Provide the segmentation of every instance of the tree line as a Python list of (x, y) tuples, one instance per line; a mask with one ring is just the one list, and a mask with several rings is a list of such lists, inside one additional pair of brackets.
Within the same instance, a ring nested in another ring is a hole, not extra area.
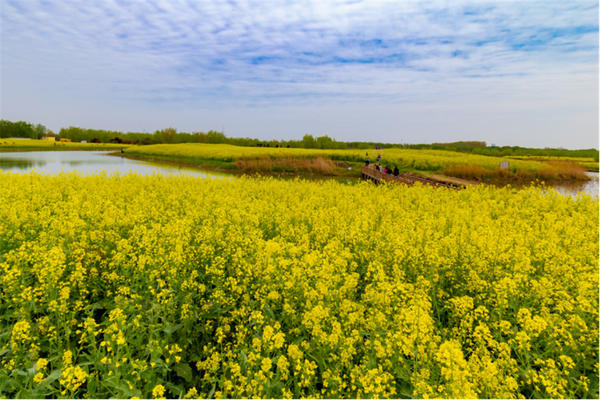
[(12, 122), (7, 120), (2, 119), (0, 122), (0, 138), (17, 137), (21, 138), (25, 138), (40, 139), (48, 134), (49, 130), (45, 126), (41, 124), (36, 124), (36, 125), (23, 121)]
[(410, 144), (404, 145), (401, 147), (416, 149), (423, 149), (444, 150), (469, 153), (490, 156), (504, 157), (508, 156), (557, 157), (593, 158), (597, 162), (599, 158), (599, 152), (596, 148), (571, 150), (559, 148), (532, 148), (516, 146), (497, 146), (493, 145), (489, 146), (484, 141), (457, 141), (459, 142), (423, 144)]
[(23, 121), (12, 122), (7, 120), (0, 120), (0, 138), (17, 137), (40, 139), (45, 136), (54, 136), (58, 138), (66, 138), (76, 142), (86, 141), (96, 143), (117, 143), (147, 145), (152, 144), (195, 143), (228, 144), (241, 146), (307, 148), (316, 149), (348, 149), (399, 148), (444, 150), (493, 156), (588, 157), (598, 161), (599, 155), (598, 149), (589, 149), (573, 150), (550, 148), (531, 148), (516, 146), (489, 146), (483, 141), (461, 141), (446, 143), (418, 144), (405, 144), (378, 142), (350, 142), (338, 141), (328, 136), (315, 136), (307, 134), (300, 140), (262, 140), (255, 138), (243, 138), (227, 137), (224, 133), (212, 130), (205, 132), (178, 132), (173, 128), (157, 130), (153, 133), (137, 132), (125, 132), (75, 127), (61, 128), (57, 134), (49, 130), (42, 124), (34, 124)]
[[(254, 138), (242, 138), (228, 137), (221, 132), (211, 130), (207, 132), (178, 132), (173, 128), (169, 128), (158, 130), (152, 133), (110, 131), (112, 130), (90, 129), (72, 126), (62, 129), (56, 134), (40, 124), (35, 125), (22, 121), (13, 122), (6, 120), (0, 120), (0, 138), (17, 137), (40, 139), (45, 136), (53, 136), (59, 138), (67, 138), (74, 142), (86, 141), (96, 143), (116, 143), (145, 145), (152, 144), (193, 143), (229, 144), (240, 146), (313, 148), (324, 149), (369, 148), (374, 147), (368, 143), (356, 142), (352, 144), (335, 140), (327, 136), (314, 137), (309, 134), (305, 135), (302, 140), (262, 140)], [(374, 145), (384, 145), (382, 142)]]

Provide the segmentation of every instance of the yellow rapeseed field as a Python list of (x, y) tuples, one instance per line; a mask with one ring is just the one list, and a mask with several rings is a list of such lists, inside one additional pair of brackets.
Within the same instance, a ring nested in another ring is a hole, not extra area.
[(102, 143), (90, 143), (68, 142), (63, 142), (43, 140), (16, 138), (0, 138), (0, 152), (17, 150), (21, 151), (28, 150), (48, 150), (52, 151), (63, 150), (92, 150), (96, 149), (101, 150), (117, 150), (131, 146), (126, 144)]
[(0, 397), (237, 397), (432, 397), (541, 398), (598, 397), (598, 200), (582, 195), (573, 199), (550, 190), (479, 187), (458, 191), (425, 187), (380, 186), (266, 179), (202, 179), (189, 177), (41, 175), (0, 173)]

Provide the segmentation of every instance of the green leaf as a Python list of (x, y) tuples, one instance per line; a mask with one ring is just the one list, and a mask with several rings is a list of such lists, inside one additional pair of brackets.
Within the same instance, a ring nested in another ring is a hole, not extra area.
[(60, 378), (61, 376), (61, 370), (53, 370), (45, 380), (44, 383), (48, 384), (53, 382)]
[(169, 325), (162, 330), (168, 335), (170, 335), (180, 329), (183, 325), (181, 324), (178, 324), (174, 325)]
[(113, 376), (104, 379), (101, 383), (102, 386), (106, 388), (110, 391), (115, 393), (119, 398), (130, 397), (136, 396), (137, 391), (134, 386), (133, 390), (129, 388), (125, 381), (113, 375)]
[(182, 363), (175, 365), (174, 370), (177, 374), (177, 375), (183, 379), (188, 383), (192, 382), (193, 376), (193, 372), (189, 364), (185, 363)]
[(264, 310), (268, 315), (270, 317), (273, 319), (275, 319), (275, 315), (273, 311), (270, 307), (264, 307)]
[(16, 398), (34, 398), (33, 392), (32, 392), (28, 389), (21, 389), (17, 394), (15, 397)]
[(212, 398), (215, 392), (216, 388), (216, 383), (214, 383), (207, 397), (208, 398)]
[(95, 376), (93, 376), (86, 382), (87, 390), (88, 394), (92, 394), (96, 393), (97, 387), (97, 379), (99, 379)]
[(168, 382), (164, 383), (165, 387), (171, 395), (170, 398), (181, 398), (184, 394), (185, 393), (184, 388), (180, 385), (176, 385), (172, 383)]

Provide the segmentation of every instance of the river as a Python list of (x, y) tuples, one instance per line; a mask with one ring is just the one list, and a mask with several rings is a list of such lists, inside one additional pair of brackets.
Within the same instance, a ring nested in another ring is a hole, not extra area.
[(556, 190), (562, 193), (574, 196), (581, 192), (592, 195), (594, 197), (599, 198), (599, 172), (585, 172), (591, 179), (587, 182), (575, 184), (564, 184), (553, 186)]
[(151, 175), (155, 173), (163, 175), (188, 175), (202, 177), (209, 177), (226, 176), (215, 172), (145, 161), (131, 159), (110, 155), (105, 151), (35, 151), (31, 152), (0, 152), (0, 170), (15, 172), (25, 172), (34, 171), (46, 174), (57, 174), (63, 172), (77, 172), (83, 175), (97, 174), (104, 171), (108, 174), (117, 173), (121, 174), (134, 173), (142, 175)]

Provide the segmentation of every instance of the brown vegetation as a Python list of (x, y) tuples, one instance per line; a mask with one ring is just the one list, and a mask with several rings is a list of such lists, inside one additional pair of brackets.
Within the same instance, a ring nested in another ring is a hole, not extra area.
[(585, 168), (575, 162), (569, 161), (548, 161), (548, 168), (536, 171), (516, 171), (508, 169), (487, 169), (480, 166), (472, 164), (450, 166), (442, 171), (446, 175), (476, 181), (492, 183), (525, 183), (534, 181), (557, 182), (561, 182), (586, 181), (590, 179), (585, 173)]
[(300, 172), (317, 174), (322, 175), (337, 175), (338, 164), (327, 158), (318, 157), (313, 159), (301, 158), (290, 158), (272, 159), (268, 158), (254, 159), (240, 159), (234, 161), (234, 165), (240, 172), (247, 173), (257, 172), (258, 173), (296, 173)]
[(586, 168), (580, 164), (574, 161), (569, 160), (567, 161), (546, 161), (552, 167), (547, 170), (539, 171), (548, 177), (548, 180), (565, 181), (573, 181), (577, 180), (582, 181), (586, 181), (590, 179), (585, 173), (586, 172)]

